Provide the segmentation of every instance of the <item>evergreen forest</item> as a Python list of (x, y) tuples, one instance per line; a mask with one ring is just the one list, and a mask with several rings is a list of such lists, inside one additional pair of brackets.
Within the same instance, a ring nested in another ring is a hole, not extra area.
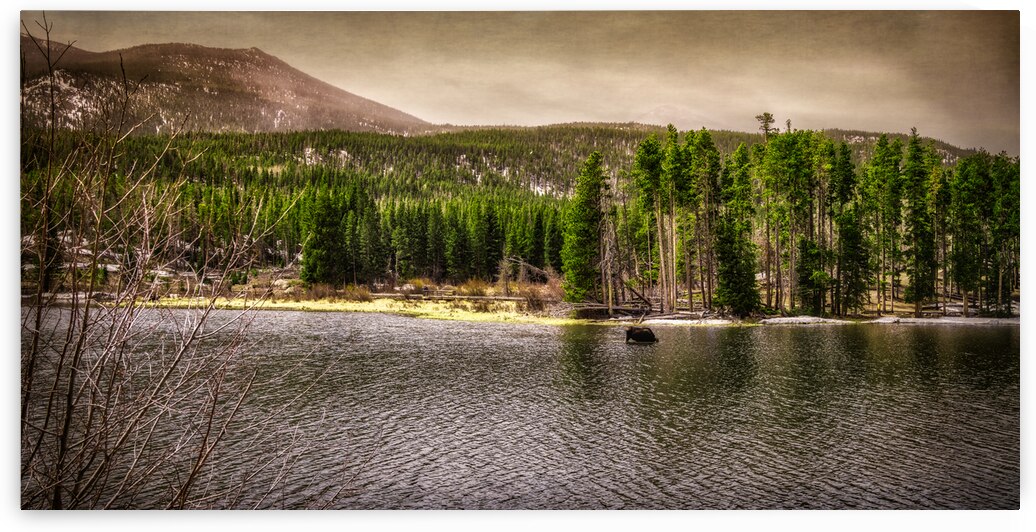
[[(150, 164), (149, 185), (176, 203), (165, 230), (176, 235), (175, 258), (166, 266), (204, 278), (210, 270), (230, 268), (244, 276), (258, 268), (297, 268), (302, 282), (381, 289), (416, 279), (454, 285), (473, 279), (491, 282), (514, 275), (518, 263), (562, 278), (566, 301), (614, 308), (649, 305), (663, 314), (689, 308), (743, 316), (766, 313), (846, 316), (897, 311), (898, 300), (917, 313), (955, 297), (981, 312), (1008, 314), (1019, 289), (1020, 227), (1019, 158), (954, 148), (912, 132), (908, 135), (775, 128), (770, 113), (758, 115), (759, 133), (662, 128), (632, 124), (572, 124), (532, 128), (457, 129), (432, 135), (406, 136), (336, 131), (281, 133), (185, 133), (178, 135), (124, 135), (115, 141), (96, 133), (22, 129), (21, 219), (23, 239), (43, 233), (58, 243), (65, 225), (83, 215), (76, 203), (74, 161), (84, 151), (111, 144), (110, 175), (94, 193), (117, 209), (141, 164)], [(63, 265), (57, 252), (23, 255), (23, 278), (37, 278), (28, 270), (39, 267), (44, 280), (55, 277)], [(125, 263), (135, 260), (132, 241), (100, 262)], [(246, 258), (229, 252), (237, 242), (255, 239)], [(96, 231), (119, 222), (114, 216), (96, 222)]]

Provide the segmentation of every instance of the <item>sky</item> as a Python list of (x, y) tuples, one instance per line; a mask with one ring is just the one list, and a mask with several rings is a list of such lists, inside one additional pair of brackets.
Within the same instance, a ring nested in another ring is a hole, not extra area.
[[(958, 145), (1019, 154), (1019, 15), (1017, 11), (662, 11), (553, 12), (50, 12), (55, 38), (95, 52), (147, 43), (186, 42), (225, 48), (258, 47), (318, 79), (432, 122), (465, 125), (535, 125), (579, 121), (672, 123), (682, 129), (701, 128), (755, 130), (755, 116), (766, 110), (782, 125), (790, 118), (795, 129), (834, 128), (902, 132), (916, 126), (921, 134)], [(31, 26), (40, 13), (27, 11), (20, 14)]]

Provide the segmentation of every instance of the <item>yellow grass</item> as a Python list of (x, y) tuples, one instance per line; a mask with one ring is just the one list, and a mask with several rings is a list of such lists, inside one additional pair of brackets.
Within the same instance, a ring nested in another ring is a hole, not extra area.
[[(266, 300), (262, 301), (220, 297), (215, 300), (215, 307), (222, 309), (245, 309), (328, 312), (353, 312), (386, 313), (420, 318), (480, 322), (524, 323), (550, 325), (582, 324), (595, 323), (589, 320), (547, 317), (529, 314), (519, 311), (515, 301), (485, 302), (408, 300), (377, 298), (367, 302), (332, 300), (325, 299), (308, 301), (278, 300)], [(195, 308), (208, 304), (206, 299), (176, 298), (163, 298), (151, 304), (166, 308)]]

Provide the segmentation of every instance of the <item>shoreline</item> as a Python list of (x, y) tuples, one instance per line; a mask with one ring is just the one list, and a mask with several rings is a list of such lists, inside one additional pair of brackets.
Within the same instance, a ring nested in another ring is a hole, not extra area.
[[(223, 310), (241, 310), (245, 309), (314, 312), (354, 312), (390, 314), (425, 319), (436, 319), (453, 321), (511, 323), (549, 325), (591, 325), (624, 326), (632, 324), (633, 319), (608, 319), (602, 320), (549, 316), (520, 310), (516, 301), (498, 301), (483, 303), (464, 301), (446, 301), (376, 298), (369, 301), (322, 300), (262, 300), (220, 297), (216, 299), (216, 308)], [(799, 316), (795, 317), (771, 317), (742, 320), (723, 318), (683, 319), (671, 319), (645, 318), (641, 324), (651, 326), (719, 327), (744, 326), (822, 326), (856, 324), (979, 325), (1020, 326), (1020, 318), (968, 317), (945, 317), (923, 318), (888, 316), (876, 318), (844, 319)], [(195, 308), (209, 301), (204, 298), (162, 298), (157, 301), (144, 303), (144, 307), (161, 308)]]
[[(408, 299), (375, 298), (370, 301), (320, 300), (262, 300), (218, 297), (214, 307), (223, 310), (242, 310), (250, 308), (261, 311), (269, 310), (311, 312), (350, 312), (388, 314), (425, 319), (435, 319), (451, 321), (486, 322), (552, 325), (564, 325), (606, 323), (592, 320), (537, 315), (519, 310), (516, 301), (498, 301), (483, 303), (464, 301), (439, 301)], [(145, 307), (166, 308), (195, 308), (209, 300), (204, 298), (162, 298), (157, 301), (145, 303)]]

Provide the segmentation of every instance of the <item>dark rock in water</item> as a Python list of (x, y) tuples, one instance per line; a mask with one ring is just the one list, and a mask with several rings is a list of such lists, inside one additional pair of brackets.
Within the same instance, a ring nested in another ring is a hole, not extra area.
[(626, 328), (626, 342), (645, 343), (654, 343), (658, 341), (652, 330), (647, 327), (636, 327), (632, 326)]

